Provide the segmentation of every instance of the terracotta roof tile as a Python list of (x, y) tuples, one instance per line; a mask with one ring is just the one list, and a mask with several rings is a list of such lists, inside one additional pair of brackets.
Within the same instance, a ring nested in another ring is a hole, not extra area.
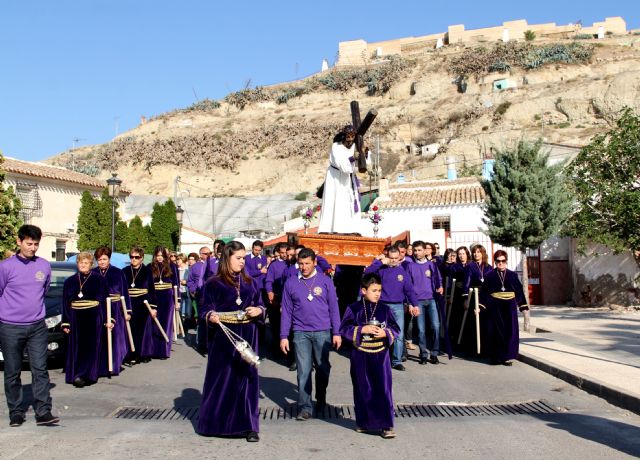
[[(65, 168), (34, 162), (29, 162), (5, 157), (3, 162), (0, 165), (0, 169), (6, 172), (26, 175), (36, 177), (51, 179), (99, 188), (106, 188), (106, 182), (85, 174), (69, 170)], [(121, 193), (130, 193), (130, 191), (121, 186)]]
[[(385, 200), (378, 199), (376, 203), (385, 208), (429, 207), (432, 206), (445, 206), (482, 203), (485, 199), (485, 194), (484, 190), (479, 182), (476, 178), (464, 178), (464, 180), (452, 181), (431, 181), (431, 186), (424, 186), (423, 182), (419, 186), (415, 186), (419, 183), (412, 183), (412, 189), (396, 188), (389, 189), (389, 199)], [(401, 185), (411, 185), (409, 184), (398, 184)]]

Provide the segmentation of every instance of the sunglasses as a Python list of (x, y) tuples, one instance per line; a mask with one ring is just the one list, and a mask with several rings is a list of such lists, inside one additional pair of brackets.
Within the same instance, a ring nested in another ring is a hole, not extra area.
[(505, 263), (508, 261), (505, 259), (496, 259), (495, 262), (498, 263)]
[(130, 257), (129, 255), (130, 259), (142, 259), (142, 256), (136, 255), (130, 255)]

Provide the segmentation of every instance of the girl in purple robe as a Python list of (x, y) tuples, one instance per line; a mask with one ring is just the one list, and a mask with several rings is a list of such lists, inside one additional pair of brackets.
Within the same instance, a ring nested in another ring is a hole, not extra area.
[(393, 314), (387, 305), (379, 302), (382, 290), (382, 282), (379, 275), (371, 272), (363, 276), (361, 284), (363, 299), (347, 307), (340, 328), (342, 338), (352, 343), (350, 374), (352, 381), (356, 420), (356, 432), (380, 431), (382, 438), (395, 438), (394, 425), (394, 412), (392, 392), (392, 376), (389, 349), (400, 331)]
[[(476, 299), (471, 290), (477, 287), (479, 299), (483, 294), (484, 284), (487, 276), (494, 270), (488, 262), (488, 258), (486, 250), (482, 245), (478, 244), (473, 246), (471, 250), (473, 261), (469, 264), (464, 285), (462, 291), (462, 295), (466, 297), (464, 304), (464, 309), (468, 311), (461, 344), (466, 352), (471, 355), (477, 355), (476, 323), (476, 317), (475, 313), (476, 303)], [(484, 309), (480, 307), (479, 317), (481, 345), (481, 353), (484, 354), (484, 341), (486, 337), (486, 315)]]
[(88, 252), (81, 252), (77, 257), (78, 272), (65, 280), (63, 287), (63, 295), (62, 330), (68, 335), (67, 354), (65, 369), (65, 381), (79, 388), (98, 380), (100, 367), (108, 359), (105, 348), (102, 343), (107, 338), (103, 331), (107, 328), (113, 328), (113, 318), (108, 320), (106, 316), (106, 299), (108, 295), (107, 283), (103, 277), (92, 273), (93, 255)]
[[(126, 325), (126, 322), (130, 320), (130, 313), (125, 314), (122, 307), (124, 303), (125, 309), (130, 311), (129, 297), (124, 274), (119, 268), (110, 265), (111, 250), (107, 247), (100, 247), (95, 251), (94, 255), (98, 265), (91, 271), (94, 275), (103, 277), (107, 284), (108, 290), (108, 294), (111, 299), (112, 316), (115, 321), (113, 332), (113, 371), (110, 375), (119, 375), (122, 363), (129, 352), (129, 348)], [(109, 375), (108, 368), (108, 362), (101, 362), (100, 372), (100, 376), (105, 376)], [(103, 340), (104, 355), (107, 353), (106, 348), (106, 334)]]
[[(155, 290), (151, 270), (142, 263), (144, 251), (141, 247), (133, 246), (129, 252), (131, 264), (123, 270), (126, 284), (131, 304), (131, 325), (134, 341), (135, 351), (126, 358), (130, 364), (135, 364), (140, 361), (148, 362), (153, 354), (153, 333), (160, 334), (154, 329), (157, 328), (147, 307), (145, 301), (151, 305), (155, 305)], [(157, 315), (157, 311), (152, 308), (152, 314)]]
[(502, 364), (508, 366), (512, 365), (511, 360), (517, 358), (519, 347), (519, 336), (517, 312), (529, 310), (522, 285), (516, 273), (507, 269), (507, 253), (501, 249), (494, 253), (495, 270), (488, 274), (485, 280), (481, 301), (486, 306), (487, 328), (487, 341), (486, 339), (487, 352), (492, 364)]
[(167, 336), (170, 339), (168, 343), (158, 330), (153, 329), (153, 347), (152, 358), (165, 359), (170, 357), (172, 339), (173, 335), (175, 310), (181, 306), (175, 302), (174, 287), (180, 288), (178, 271), (176, 265), (170, 262), (168, 251), (165, 247), (159, 246), (154, 249), (154, 261), (151, 265), (157, 308), (157, 317)]
[[(466, 246), (462, 246), (456, 249), (456, 262), (449, 270), (450, 281), (451, 285), (450, 289), (453, 289), (453, 296), (449, 322), (449, 332), (453, 344), (457, 345), (458, 338), (464, 312), (464, 304), (465, 298), (463, 295), (463, 291), (470, 260), (470, 252)], [(455, 278), (455, 284), (453, 281)]]
[(264, 311), (260, 290), (257, 282), (247, 275), (244, 270), (246, 251), (241, 242), (233, 241), (225, 246), (216, 275), (207, 280), (203, 288), (200, 317), (208, 326), (208, 359), (197, 428), (198, 434), (212, 436), (245, 436), (248, 442), (257, 442), (259, 428), (258, 415), (259, 385), (257, 368), (244, 360), (219, 325), (221, 323), (246, 341), (257, 354), (258, 340), (257, 323), (264, 320)]

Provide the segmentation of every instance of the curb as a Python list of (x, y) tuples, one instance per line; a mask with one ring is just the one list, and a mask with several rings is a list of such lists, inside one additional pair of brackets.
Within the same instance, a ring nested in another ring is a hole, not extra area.
[(627, 393), (623, 390), (611, 385), (606, 384), (587, 376), (552, 363), (548, 361), (537, 358), (525, 353), (520, 352), (518, 356), (518, 360), (564, 381), (578, 388), (603, 399), (611, 404), (640, 415), (640, 397)]

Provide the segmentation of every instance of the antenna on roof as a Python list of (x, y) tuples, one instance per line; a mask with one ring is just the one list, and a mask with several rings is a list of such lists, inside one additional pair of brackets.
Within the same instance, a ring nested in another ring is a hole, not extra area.
[(77, 138), (72, 139), (73, 144), (72, 145), (72, 150), (75, 150), (76, 148), (76, 144), (87, 139), (83, 138), (80, 138), (76, 137)]

